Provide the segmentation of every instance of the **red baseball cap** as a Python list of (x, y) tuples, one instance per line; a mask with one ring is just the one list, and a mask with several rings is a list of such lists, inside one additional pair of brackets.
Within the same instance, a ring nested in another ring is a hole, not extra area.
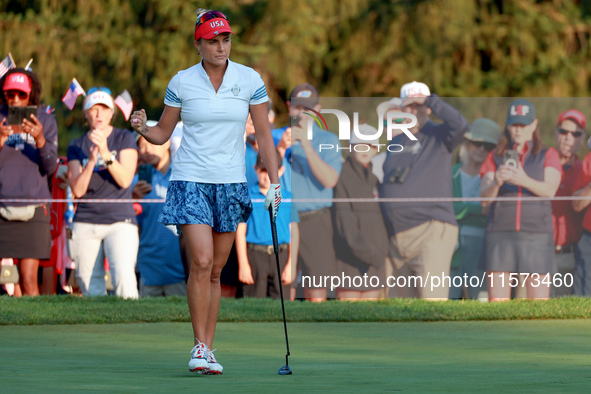
[(209, 11), (198, 16), (196, 24), (194, 37), (196, 41), (200, 38), (203, 38), (209, 40), (222, 33), (226, 33), (236, 34), (231, 29), (226, 16), (222, 13), (218, 11)]
[(564, 120), (568, 119), (573, 120), (577, 123), (584, 129), (586, 129), (586, 118), (584, 114), (578, 110), (576, 109), (572, 109), (565, 111), (560, 114), (558, 119), (557, 126), (561, 124)]
[(26, 93), (30, 93), (32, 89), (31, 86), (31, 82), (29, 78), (26, 74), (22, 73), (14, 73), (7, 76), (3, 88), (4, 91), (12, 90), (16, 90), (21, 91)]

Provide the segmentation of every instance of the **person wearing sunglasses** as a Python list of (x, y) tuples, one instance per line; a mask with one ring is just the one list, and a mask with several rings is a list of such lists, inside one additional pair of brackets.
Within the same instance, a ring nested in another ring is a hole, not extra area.
[[(20, 68), (16, 68), (7, 72), (0, 80), (0, 85), (2, 89), (0, 115), (0, 199), (50, 199), (51, 195), (48, 185), (48, 177), (52, 176), (58, 164), (57, 142), (58, 130), (56, 121), (53, 116), (46, 113), (40, 102), (42, 86), (34, 72)], [(0, 202), (0, 258), (10, 258), (19, 259), (20, 285), (15, 288), (15, 295), (25, 295), (34, 296), (39, 294), (38, 281), (39, 260), (46, 260), (50, 258), (51, 245), (49, 204), (11, 203)], [(36, 113), (31, 115), (30, 119), (24, 118), (19, 125), (8, 125), (8, 113), (10, 107), (24, 107), (29, 105), (37, 107)]]
[(146, 125), (147, 118), (144, 110), (134, 112), (131, 118), (132, 128), (153, 144), (163, 144), (169, 139), (179, 118), (183, 119), (183, 138), (174, 162), (165, 204), (158, 221), (166, 225), (177, 225), (184, 237), (191, 262), (191, 268), (187, 286), (187, 295), (194, 337), (189, 368), (191, 372), (221, 374), (223, 369), (214, 356), (212, 348), (221, 297), (220, 275), (232, 248), (238, 223), (247, 221), (253, 209), (246, 182), (245, 167), (245, 128), (248, 115), (252, 117), (260, 154), (269, 173), (271, 184), (266, 197), (265, 209), (271, 208), (275, 217), (281, 199), (276, 152), (268, 120), (266, 103), (268, 99), (264, 82), (259, 74), (252, 69), (229, 60), (232, 43), (229, 34), (234, 34), (225, 15), (218, 11), (198, 9), (194, 33), (194, 45), (202, 60), (197, 64), (176, 74), (170, 82), (164, 96), (164, 110), (157, 125), (150, 127)]
[(106, 256), (109, 263), (115, 295), (124, 298), (138, 298), (138, 292), (135, 271), (139, 242), (137, 223), (132, 203), (85, 203), (85, 199), (107, 199), (112, 200), (132, 198), (131, 184), (135, 174), (138, 158), (138, 148), (133, 133), (110, 125), (116, 110), (110, 89), (103, 87), (90, 88), (83, 103), (84, 115), (90, 130), (82, 136), (70, 142), (67, 152), (68, 160), (67, 178), (75, 198), (80, 198), (74, 218), (71, 237), (68, 243), (70, 256), (76, 264), (76, 274), (83, 296), (97, 296), (106, 294), (105, 271), (104, 261)]
[(532, 103), (524, 98), (513, 101), (508, 107), (506, 128), (495, 149), (489, 153), (480, 170), (480, 174), (482, 178), (480, 192), (481, 197), (506, 197), (517, 198), (517, 201), (482, 201), (483, 207), (490, 209), (487, 221), (484, 244), (483, 265), (487, 273), (489, 301), (510, 300), (512, 288), (516, 288), (520, 274), (527, 274), (523, 284), (529, 299), (548, 299), (550, 295), (550, 285), (555, 269), (551, 202), (547, 200), (522, 201), (520, 197), (554, 197), (560, 184), (563, 171), (558, 152), (553, 148), (546, 148), (542, 141), (535, 109)]
[[(579, 241), (574, 248), (574, 254), (575, 262), (573, 276), (574, 274), (573, 292), (575, 296), (591, 297), (591, 209), (588, 208), (591, 201), (591, 153), (588, 153), (581, 162), (579, 171), (573, 186), (572, 185), (573, 196), (578, 197), (584, 197), (589, 199), (572, 201), (572, 206), (575, 212), (582, 217), (582, 234)], [(575, 113), (573, 109), (566, 112), (571, 116), (561, 115), (564, 119), (557, 127), (556, 133), (560, 134), (560, 138), (565, 140), (565, 146), (568, 140), (576, 139), (577, 144), (580, 140), (584, 141), (587, 137), (585, 134), (575, 137), (575, 132), (579, 131), (585, 133), (586, 119), (582, 113)], [(575, 159), (573, 167), (577, 166), (577, 160)]]
[[(470, 126), (458, 153), (459, 162), (452, 169), (453, 197), (479, 197), (481, 180), (480, 175), (480, 169), (487, 156), (496, 146), (501, 135), (499, 124), (489, 119), (481, 118), (474, 121)], [(473, 276), (482, 277), (483, 271), (479, 266), (480, 257), (483, 245), (486, 220), (486, 216), (479, 202), (465, 201), (455, 201), (453, 205), (459, 228), (458, 246), (452, 258), (450, 276), (454, 277)], [(486, 283), (482, 286), (472, 286), (468, 283), (464, 283), (460, 286), (453, 286), (460, 281), (456, 279), (450, 288), (450, 299), (468, 298), (472, 299), (486, 297)]]
[[(552, 215), (554, 232), (555, 256), (556, 266), (560, 279), (552, 282), (551, 297), (572, 295), (574, 290), (572, 283), (563, 279), (573, 278), (575, 267), (575, 262), (581, 257), (577, 245), (582, 235), (582, 215), (573, 209), (572, 201), (566, 201), (552, 200)], [(577, 109), (569, 109), (559, 115), (554, 135), (556, 148), (559, 155), (564, 175), (556, 195), (558, 197), (573, 196), (573, 187), (583, 164), (577, 154), (585, 140), (586, 116)]]

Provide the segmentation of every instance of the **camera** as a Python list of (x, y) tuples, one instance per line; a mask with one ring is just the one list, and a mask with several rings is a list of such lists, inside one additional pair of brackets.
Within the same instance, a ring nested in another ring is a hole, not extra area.
[(396, 167), (392, 172), (388, 180), (389, 184), (396, 183), (403, 184), (406, 178), (410, 171), (410, 167)]
[(503, 164), (512, 167), (517, 168), (518, 166), (519, 159), (519, 155), (517, 151), (513, 150), (506, 150), (504, 153), (503, 160)]
[(25, 118), (32, 122), (31, 114), (37, 114), (37, 106), (26, 106), (20, 107), (10, 106), (8, 109), (8, 125), (21, 125)]
[(62, 176), (66, 175), (68, 167), (67, 164), (67, 159), (65, 158), (59, 158), (59, 163), (57, 168), (55, 172), (55, 178), (58, 178)]

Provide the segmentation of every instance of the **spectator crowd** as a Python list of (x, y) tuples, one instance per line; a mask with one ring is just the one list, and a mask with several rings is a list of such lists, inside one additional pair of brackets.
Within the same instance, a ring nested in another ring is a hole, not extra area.
[[(519, 297), (538, 299), (570, 295), (591, 296), (591, 153), (582, 159), (577, 155), (586, 140), (586, 117), (580, 108), (556, 108), (556, 123), (541, 125), (532, 102), (519, 98), (509, 104), (504, 125), (487, 118), (469, 120), (420, 81), (403, 85), (399, 96), (377, 106), (385, 128), (391, 119), (400, 124), (415, 120), (406, 133), (395, 135), (387, 144), (397, 149), (380, 149), (379, 130), (368, 124), (358, 125), (347, 142), (318, 123), (308, 122), (310, 112), (322, 112), (318, 90), (310, 84), (297, 85), (286, 100), (291, 124), (272, 130), (284, 199), (277, 216), (280, 270), (276, 266), (269, 215), (262, 205), (271, 183), (259, 151), (251, 118), (246, 124), (244, 169), (254, 209), (248, 221), (239, 225), (230, 257), (221, 275), (222, 294), (227, 297), (279, 297), (281, 285), (286, 296), (320, 302), (332, 298), (350, 300), (408, 297), (436, 300), (477, 298), (496, 301)], [(68, 144), (67, 157), (57, 158), (57, 123), (40, 102), (41, 84), (32, 70), (11, 69), (0, 80), (0, 248), (2, 293), (16, 296), (75, 292), (87, 296), (110, 294), (126, 298), (185, 295), (189, 268), (184, 239), (175, 227), (157, 222), (166, 194), (183, 126), (180, 122), (170, 142), (156, 146), (135, 133), (110, 125), (117, 112), (111, 92), (106, 86), (89, 89), (82, 105), (88, 132)], [(554, 147), (544, 146), (540, 129), (554, 128)], [(32, 113), (16, 120), (14, 108), (35, 108)], [(267, 102), (268, 120), (273, 127), (276, 116), (271, 102)], [(319, 279), (328, 277), (349, 278), (334, 286)], [(374, 281), (358, 283), (352, 278), (375, 277)], [(69, 194), (76, 204), (62, 202)], [(443, 279), (432, 287), (434, 275)], [(324, 150), (322, 145), (344, 148)]]

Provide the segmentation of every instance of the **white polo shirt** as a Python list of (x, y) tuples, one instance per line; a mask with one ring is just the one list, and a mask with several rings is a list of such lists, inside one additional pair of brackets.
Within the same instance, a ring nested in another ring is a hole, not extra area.
[(245, 126), (249, 111), (249, 105), (261, 104), (268, 101), (265, 85), (260, 75), (254, 69), (229, 61), (221, 86), (216, 93), (201, 63), (180, 72), (171, 79), (165, 95), (164, 104), (172, 107), (181, 108), (181, 116), (183, 123), (182, 141), (176, 155), (170, 180), (176, 180), (206, 183), (235, 183), (246, 182), (245, 169)]

